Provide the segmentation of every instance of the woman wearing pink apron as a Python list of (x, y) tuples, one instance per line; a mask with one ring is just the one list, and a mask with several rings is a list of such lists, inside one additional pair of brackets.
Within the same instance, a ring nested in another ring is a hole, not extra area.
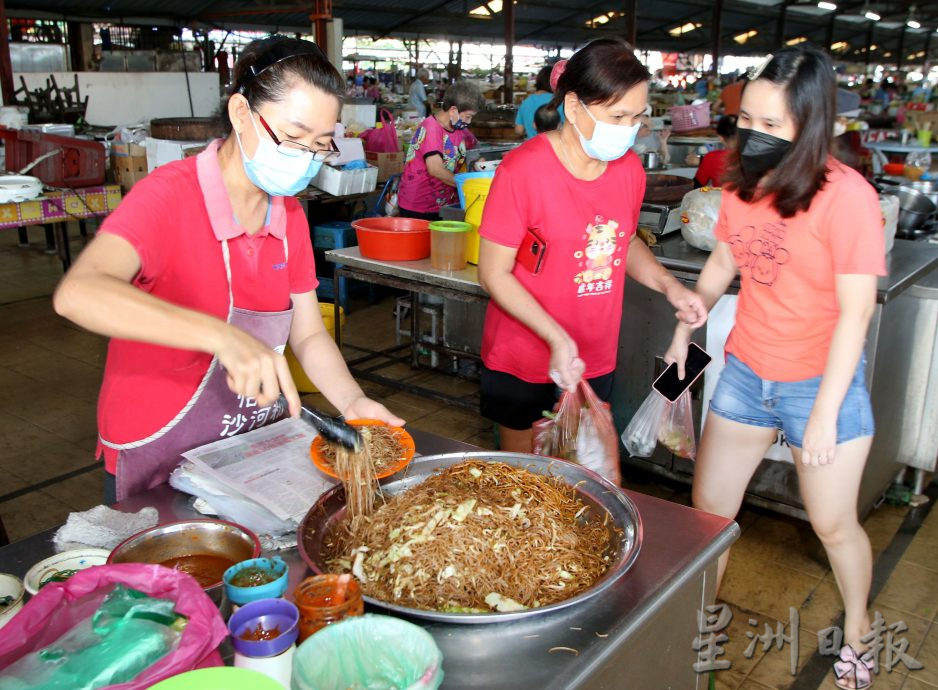
[[(225, 110), (232, 131), (195, 157), (161, 166), (134, 187), (60, 283), (54, 298), (55, 311), (80, 325), (111, 338), (98, 408), (99, 446), (108, 474), (107, 495), (118, 500), (165, 482), (185, 451), (213, 441), (248, 431), (299, 411), (299, 397), (282, 353), (288, 342), (305, 370), (325, 396), (346, 417), (374, 417), (399, 425), (404, 422), (378, 403), (367, 398), (350, 375), (341, 354), (322, 322), (315, 294), (316, 282), (308, 222), (295, 198), (334, 151), (332, 139), (345, 83), (316, 44), (295, 39), (273, 38), (251, 43), (235, 67), (234, 86)], [(282, 391), (290, 410), (276, 405)]]

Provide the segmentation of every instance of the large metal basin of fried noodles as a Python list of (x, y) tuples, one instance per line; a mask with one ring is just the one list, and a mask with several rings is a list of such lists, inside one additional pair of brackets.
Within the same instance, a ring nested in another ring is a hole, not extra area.
[[(602, 509), (609, 511), (610, 549), (610, 566), (604, 575), (589, 588), (570, 598), (544, 607), (512, 612), (470, 613), (452, 613), (417, 609), (365, 597), (366, 602), (397, 613), (440, 622), (470, 624), (503, 622), (543, 614), (580, 603), (605, 591), (627, 572), (637, 558), (642, 540), (642, 523), (637, 508), (622, 491), (595, 473), (575, 464), (534, 455), (496, 452), (472, 452), (435, 455), (418, 458), (403, 472), (381, 485), (386, 495), (394, 495), (420, 483), (437, 470), (468, 460), (498, 461), (538, 473), (562, 477), (568, 484), (575, 487), (580, 499), (593, 508), (587, 512), (602, 516)], [(326, 571), (321, 552), (322, 540), (345, 515), (345, 492), (340, 485), (322, 495), (298, 527), (298, 545), (302, 558), (316, 574)]]

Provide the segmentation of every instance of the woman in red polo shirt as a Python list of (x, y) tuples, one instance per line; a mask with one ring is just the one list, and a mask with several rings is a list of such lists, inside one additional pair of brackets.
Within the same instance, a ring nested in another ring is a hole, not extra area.
[(491, 296), (483, 327), (481, 393), (481, 413), (498, 424), (502, 450), (532, 451), (532, 424), (556, 401), (557, 387), (572, 388), (585, 377), (600, 397), (607, 400), (612, 392), (626, 275), (664, 295), (686, 321), (699, 326), (707, 318), (700, 299), (663, 268), (636, 233), (646, 176), (637, 155), (630, 151), (647, 105), (649, 73), (625, 41), (613, 37), (595, 40), (554, 68), (552, 108), (563, 107), (566, 119), (562, 128), (529, 140), (505, 157), (497, 170), (482, 218), (479, 280)]
[[(873, 657), (866, 653), (870, 622), (867, 607), (872, 571), (871, 545), (857, 517), (858, 491), (875, 430), (870, 400), (865, 381), (864, 343), (876, 302), (877, 276), (885, 275), (884, 237), (876, 192), (861, 175), (835, 160), (830, 153), (834, 120), (835, 72), (827, 53), (806, 44), (778, 51), (746, 85), (742, 98), (736, 149), (731, 155), (716, 233), (717, 243), (701, 274), (696, 290), (711, 307), (739, 275), (740, 287), (735, 323), (726, 343), (726, 364), (712, 397), (694, 472), (693, 501), (694, 507), (730, 518), (737, 514), (750, 480), (781, 430), (791, 448), (804, 504), (812, 527), (825, 548), (844, 603), (843, 650), (834, 667), (838, 688), (861, 689), (872, 685)], [(678, 362), (681, 377), (691, 328), (680, 323), (665, 359)], [(728, 552), (719, 558), (718, 587), (728, 560)]]
[(121, 499), (164, 482), (184, 452), (208, 442), (251, 430), (279, 418), (285, 411), (276, 403), (282, 390), (295, 417), (301, 403), (282, 352), (288, 342), (305, 370), (334, 406), (348, 417), (376, 417), (398, 425), (403, 422), (366, 396), (352, 378), (322, 321), (315, 294), (316, 278), (307, 220), (294, 195), (306, 187), (330, 152), (345, 83), (315, 43), (279, 37), (251, 43), (239, 60), (226, 112), (232, 132), (195, 157), (161, 166), (135, 186), (60, 283), (54, 298), (55, 311), (86, 328), (111, 337), (98, 408), (99, 446), (108, 474), (106, 497)]
[(734, 144), (737, 127), (737, 116), (725, 115), (720, 120), (715, 128), (724, 148), (708, 152), (701, 160), (694, 178), (694, 188), (708, 186), (721, 188), (726, 169), (729, 150)]

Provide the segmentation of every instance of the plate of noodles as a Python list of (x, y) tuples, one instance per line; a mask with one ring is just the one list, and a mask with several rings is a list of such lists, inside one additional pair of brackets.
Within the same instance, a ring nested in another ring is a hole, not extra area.
[(622, 490), (593, 472), (575, 463), (534, 455), (499, 452), (467, 452), (422, 457), (399, 476), (381, 484), (380, 491), (361, 491), (347, 481), (322, 495), (297, 528), (300, 555), (315, 573), (351, 573), (360, 581), (366, 602), (405, 615), (444, 622), (474, 624), (512, 620), (573, 606), (608, 589), (628, 571), (639, 554), (642, 538), (642, 522), (636, 506)]
[[(373, 462), (376, 480), (385, 478), (400, 471), (410, 463), (415, 453), (415, 444), (411, 435), (401, 427), (391, 426), (384, 422), (376, 419), (359, 419), (346, 422), (351, 426), (359, 428), (364, 442)], [(314, 464), (319, 470), (332, 477), (341, 479), (342, 475), (336, 470), (337, 459), (340, 466), (348, 459), (342, 457), (344, 451), (337, 445), (327, 441), (319, 434), (311, 443), (310, 454)]]

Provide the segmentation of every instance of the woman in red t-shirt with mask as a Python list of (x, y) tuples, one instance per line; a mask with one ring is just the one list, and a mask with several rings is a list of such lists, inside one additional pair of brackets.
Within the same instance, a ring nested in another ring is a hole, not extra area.
[[(735, 323), (726, 343), (726, 364), (713, 395), (695, 465), (693, 506), (732, 519), (739, 511), (748, 483), (781, 429), (791, 448), (807, 515), (826, 551), (845, 605), (844, 647), (834, 668), (840, 688), (866, 688), (871, 685), (873, 660), (863, 653), (870, 622), (866, 606), (871, 584), (872, 562), (870, 543), (856, 516), (859, 487), (875, 428), (865, 380), (864, 342), (876, 302), (877, 276), (885, 274), (884, 237), (877, 195), (865, 179), (830, 156), (834, 123), (835, 73), (828, 55), (817, 47), (803, 45), (778, 51), (746, 85), (742, 98), (735, 152), (731, 152), (716, 234), (718, 243), (701, 274), (696, 290), (711, 307), (739, 275), (740, 287)], [(680, 323), (665, 360), (678, 362), (681, 377), (692, 328)], [(718, 577), (722, 578), (729, 552), (720, 557)]]
[(663, 268), (635, 233), (645, 185), (645, 173), (637, 156), (629, 151), (648, 105), (648, 72), (625, 41), (613, 37), (595, 40), (553, 69), (551, 108), (563, 107), (566, 119), (561, 129), (534, 137), (506, 156), (497, 170), (482, 219), (479, 279), (491, 297), (483, 328), (481, 400), (482, 414), (498, 423), (502, 450), (531, 452), (533, 423), (555, 404), (558, 387), (572, 389), (585, 377), (603, 400), (611, 397), (626, 274), (666, 297), (684, 321), (699, 327), (707, 316), (700, 299)]

